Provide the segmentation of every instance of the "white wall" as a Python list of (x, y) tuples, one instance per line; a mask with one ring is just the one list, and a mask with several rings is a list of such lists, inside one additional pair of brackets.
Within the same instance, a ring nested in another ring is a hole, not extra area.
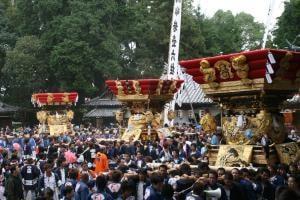
[[(174, 121), (174, 123), (178, 123), (180, 124), (185, 123), (189, 123), (189, 110), (182, 110), (182, 116), (183, 116), (182, 118), (176, 117)], [(194, 109), (194, 112), (199, 114), (199, 111), (201, 110), (205, 111), (204, 110), (208, 109), (213, 116), (215, 116), (219, 114), (220, 113), (220, 109), (217, 107), (210, 107), (206, 108), (198, 108)], [(177, 113), (177, 110), (176, 111)], [(199, 121), (198, 122), (199, 124)]]

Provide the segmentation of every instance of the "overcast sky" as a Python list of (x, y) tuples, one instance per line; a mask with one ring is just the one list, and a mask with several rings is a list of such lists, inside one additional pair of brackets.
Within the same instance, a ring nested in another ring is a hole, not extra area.
[(220, 9), (225, 10), (230, 10), (235, 14), (242, 12), (248, 13), (254, 16), (257, 21), (261, 22), (266, 24), (268, 17), (267, 19), (268, 14), (267, 14), (269, 9), (270, 3), (271, 1), (274, 8), (274, 9), (272, 17), (271, 16), (273, 26), (275, 23), (276, 17), (280, 16), (283, 10), (284, 6), (284, 0), (194, 0), (194, 4), (196, 5), (200, 5), (202, 12), (203, 13), (207, 16), (211, 17), (216, 11)]

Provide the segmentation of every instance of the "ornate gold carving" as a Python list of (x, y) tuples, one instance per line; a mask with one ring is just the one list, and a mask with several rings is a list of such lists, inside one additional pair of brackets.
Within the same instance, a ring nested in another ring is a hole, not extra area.
[(263, 134), (264, 134), (269, 132), (271, 128), (272, 123), (272, 119), (271, 114), (265, 111), (266, 110), (262, 110), (256, 115), (256, 119), (253, 121), (255, 126), (256, 126), (257, 131), (257, 135), (258, 133), (260, 138)]
[(200, 124), (205, 133), (210, 134), (215, 133), (217, 128), (216, 122), (214, 118), (210, 113), (206, 113), (202, 118), (201, 117)]
[(168, 93), (171, 94), (173, 94), (174, 90), (178, 87), (176, 87), (177, 81), (175, 80), (173, 80), (169, 88), (169, 89)]
[(141, 87), (139, 81), (135, 80), (132, 81), (133, 89), (134, 89), (136, 94), (138, 95), (142, 95), (141, 92)]
[(161, 123), (162, 119), (161, 114), (160, 113), (156, 113), (154, 116), (154, 119), (153, 119), (151, 124), (154, 129), (156, 129), (160, 127), (162, 122)]
[(145, 103), (143, 102), (133, 102), (131, 108), (131, 109), (134, 114), (143, 113), (144, 113), (145, 109)]
[(68, 110), (66, 113), (66, 115), (69, 121), (71, 121), (74, 117), (74, 112), (72, 110)]
[(139, 139), (142, 132), (142, 130), (141, 129), (137, 129), (129, 130), (131, 129), (126, 129), (121, 138), (122, 140), (127, 141), (135, 141)]
[(36, 102), (36, 94), (33, 94), (31, 100), (32, 102)]
[(169, 121), (173, 120), (174, 118), (175, 120), (176, 114), (173, 110), (169, 110), (167, 116)]
[[(134, 114), (131, 115), (128, 121), (128, 127), (122, 137), (123, 140), (138, 140), (140, 137), (143, 129), (144, 131), (151, 122), (152, 130), (157, 129), (161, 127), (161, 117), (160, 113), (156, 113), (154, 116), (153, 113), (149, 110), (146, 111), (146, 112)], [(155, 136), (156, 138), (156, 133)]]
[(142, 129), (146, 128), (147, 121), (146, 120), (146, 116), (143, 114), (134, 114), (130, 116), (128, 122), (128, 128), (131, 129)]
[(235, 145), (220, 145), (220, 148), (218, 153), (216, 162), (216, 166), (231, 167), (246, 167), (250, 164), (248, 164), (251, 160), (251, 158), (253, 146)]
[(42, 124), (46, 123), (46, 122), (48, 115), (46, 111), (39, 111), (38, 113), (37, 111), (37, 115), (36, 113), (38, 121)]
[(276, 76), (274, 80), (282, 80), (284, 77), (287, 71), (290, 67), (290, 61), (293, 57), (293, 53), (291, 52), (287, 52), (284, 57), (280, 60), (279, 65), (280, 66), (276, 73)]
[(145, 112), (146, 120), (147, 123), (151, 123), (154, 118), (154, 117), (153, 113), (149, 110)]
[(217, 61), (214, 65), (214, 66), (220, 73), (220, 78), (226, 80), (226, 79), (230, 79), (234, 77), (234, 75), (231, 70), (231, 66), (229, 65), (231, 65), (228, 61), (224, 60), (219, 60), (221, 61)]
[(156, 95), (160, 95), (163, 87), (163, 82), (164, 82), (161, 78), (158, 82), (157, 88), (156, 91)]
[(298, 144), (295, 142), (290, 142), (292, 143), (288, 143), (275, 145), (275, 147), (279, 156), (280, 162), (288, 165), (292, 162), (296, 161), (297, 153), (298, 152), (300, 152), (299, 149)]
[(53, 103), (54, 98), (53, 95), (54, 94), (48, 93), (47, 98), (47, 103), (49, 104)]
[(124, 87), (122, 85), (121, 81), (117, 80), (118, 81), (115, 81), (118, 92), (118, 95), (125, 95), (124, 91)]
[(64, 125), (49, 125), (49, 129), (50, 135), (57, 136), (61, 134), (68, 133), (68, 128), (66, 124), (62, 124)]
[(285, 137), (284, 126), (283, 119), (278, 115), (269, 113), (265, 110), (261, 110), (256, 116), (245, 116), (243, 115), (239, 116), (242, 121), (238, 123), (238, 117), (236, 116), (227, 117), (223, 117), (222, 124), (223, 134), (225, 139), (228, 144), (255, 144), (260, 141), (261, 137), (265, 134), (268, 134), (272, 141), (276, 143), (280, 143), (284, 141)]
[(56, 115), (49, 115), (47, 119), (47, 124), (50, 125), (58, 125), (67, 124), (69, 121), (66, 115), (54, 114)]
[[(208, 94), (217, 94), (222, 93), (220, 94), (235, 92), (254, 91), (256, 91), (260, 92), (265, 86), (265, 82), (264, 78), (260, 78), (258, 79), (254, 79), (253, 78), (251, 87), (248, 87), (250, 86), (244, 84), (241, 80), (237, 81), (235, 81), (221, 82), (219, 86), (218, 90), (216, 90), (210, 87), (209, 84), (202, 84), (201, 87), (207, 95)], [(271, 85), (266, 85), (269, 86)]]
[(211, 88), (216, 88), (220, 85), (219, 84), (215, 82), (216, 78), (216, 73), (214, 68), (210, 66), (210, 63), (206, 60), (202, 60), (200, 63), (200, 72), (202, 72), (204, 76), (204, 81), (208, 83)]
[(226, 137), (226, 142), (229, 144), (243, 144), (245, 143), (243, 135), (239, 132), (239, 128), (237, 126), (237, 120), (238, 120), (236, 116), (232, 116), (229, 120), (229, 118), (226, 119), (226, 117), (223, 122), (223, 132), (225, 139)]
[[(242, 116), (237, 117), (238, 116), (225, 117), (223, 120), (223, 133), (226, 140), (227, 144), (255, 144), (260, 139), (263, 134), (269, 132), (267, 131), (271, 128), (271, 124), (270, 120), (272, 120), (271, 115), (265, 111), (262, 111), (255, 116), (257, 117), (248, 117), (241, 115)], [(241, 118), (242, 121), (238, 122), (238, 117), (242, 117)]]
[(73, 131), (71, 121), (74, 117), (74, 112), (71, 110), (62, 110), (54, 113), (49, 111), (41, 111), (37, 112), (37, 119), (39, 120), (40, 124), (38, 132), (41, 133), (49, 133), (49, 131), (51, 135), (56, 135), (59, 133), (70, 133)]
[(134, 95), (116, 95), (116, 96), (119, 101), (128, 102), (143, 101), (147, 101), (149, 99), (149, 95), (145, 95), (139, 94), (141, 95), (132, 94)]
[(62, 100), (64, 103), (68, 103), (69, 101), (69, 97), (67, 93), (64, 93), (63, 98), (62, 96)]
[(247, 59), (245, 55), (240, 55), (231, 58), (232, 66), (236, 71), (237, 76), (239, 77), (244, 85), (247, 85), (252, 84), (252, 80), (248, 79), (248, 77), (249, 67), (247, 63)]

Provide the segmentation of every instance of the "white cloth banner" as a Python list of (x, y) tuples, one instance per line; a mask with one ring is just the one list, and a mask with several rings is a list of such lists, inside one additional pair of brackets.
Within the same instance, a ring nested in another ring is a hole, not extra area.
[[(174, 0), (173, 14), (172, 19), (170, 35), (169, 49), (168, 60), (167, 72), (166, 76), (162, 76), (168, 80), (172, 80), (178, 79), (178, 72), (179, 64), (178, 66), (179, 48), (180, 39), (181, 25), (182, 4), (182, 0)], [(167, 118), (167, 114), (169, 110), (175, 110), (175, 95), (172, 101), (166, 105), (166, 107), (164, 111), (164, 124), (169, 124), (171, 127), (173, 124), (173, 119), (170, 123)]]
[(167, 79), (169, 80), (173, 79), (177, 79), (178, 64), (179, 48), (180, 37), (181, 27), (181, 22), (182, 4), (182, 0), (174, 0), (174, 4), (172, 20), (170, 36), (169, 51), (168, 60), (168, 64)]

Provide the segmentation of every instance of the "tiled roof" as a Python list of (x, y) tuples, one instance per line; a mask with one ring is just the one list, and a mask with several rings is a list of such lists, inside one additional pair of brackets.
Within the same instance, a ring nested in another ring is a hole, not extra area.
[(181, 97), (182, 101), (180, 98), (177, 98), (176, 102), (179, 106), (180, 105), (180, 101), (183, 103), (181, 104), (188, 104), (193, 103), (191, 104), (201, 103), (205, 104), (209, 103), (213, 103), (213, 101), (205, 96), (205, 95), (199, 84), (198, 84), (191, 78), (193, 77), (185, 73), (184, 77), (185, 75), (184, 89), (180, 91), (179, 90), (177, 95), (180, 96), (179, 92), (180, 93), (181, 91)]
[(120, 107), (122, 106), (121, 102), (117, 101), (119, 100), (113, 99), (104, 99), (100, 97), (96, 97), (85, 103), (85, 106), (95, 106), (108, 107), (106, 106), (113, 107)]
[(5, 103), (1, 102), (0, 103), (0, 113), (4, 113), (15, 112), (19, 110), (19, 107), (9, 105)]
[(84, 117), (89, 118), (98, 118), (103, 117), (101, 118), (106, 117), (113, 117), (115, 116), (115, 112), (119, 110), (119, 108), (98, 108), (91, 110), (91, 111), (84, 115)]

